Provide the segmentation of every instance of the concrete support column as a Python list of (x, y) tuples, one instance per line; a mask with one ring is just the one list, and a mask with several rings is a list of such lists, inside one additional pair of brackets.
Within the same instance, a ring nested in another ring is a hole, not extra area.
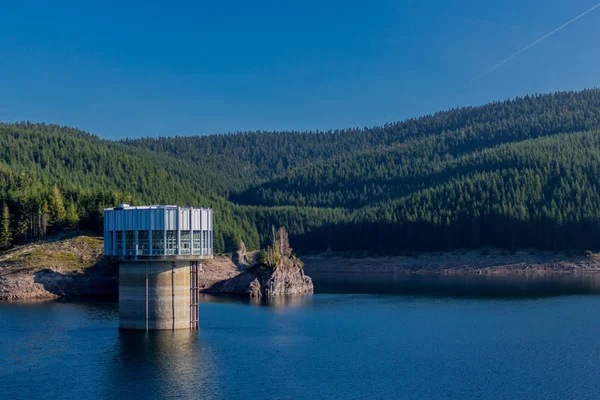
[(119, 265), (119, 319), (120, 329), (144, 330), (156, 330), (189, 329), (190, 325), (190, 269), (189, 262), (176, 263), (174, 267), (172, 261), (162, 262), (124, 262)]

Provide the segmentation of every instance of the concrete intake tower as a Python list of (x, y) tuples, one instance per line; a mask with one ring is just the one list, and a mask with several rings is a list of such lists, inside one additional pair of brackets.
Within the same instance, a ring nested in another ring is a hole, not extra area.
[(133, 207), (123, 203), (117, 207), (104, 210), (104, 253), (107, 258), (119, 263), (119, 329), (155, 330), (198, 329), (198, 274), (201, 269), (201, 260), (213, 258), (213, 213), (211, 209), (173, 206), (141, 206)]

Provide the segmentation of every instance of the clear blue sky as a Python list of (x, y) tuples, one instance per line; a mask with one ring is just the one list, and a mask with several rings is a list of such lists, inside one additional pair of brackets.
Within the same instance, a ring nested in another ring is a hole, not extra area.
[(591, 13), (472, 84), (468, 81), (553, 29), (597, 4), (598, 0), (510, 0), (280, 1), (230, 1), (158, 2), (75, 2), (21, 1), (3, 2), (0, 29), (0, 121), (52, 122), (77, 127), (107, 138), (218, 133), (241, 130), (320, 129), (381, 125), (387, 120), (400, 120), (458, 106), (473, 105), (531, 93), (600, 86), (600, 8)]

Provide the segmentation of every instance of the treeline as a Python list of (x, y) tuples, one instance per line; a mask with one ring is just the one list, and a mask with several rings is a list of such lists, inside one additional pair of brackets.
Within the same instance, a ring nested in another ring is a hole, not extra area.
[[(600, 199), (598, 181), (600, 174), (600, 89), (526, 97), (479, 107), (462, 108), (380, 127), (322, 132), (249, 132), (198, 137), (146, 138), (113, 143), (78, 130), (53, 125), (25, 123), (0, 125), (0, 204), (6, 204), (13, 243), (39, 237), (50, 230), (71, 226), (101, 230), (103, 209), (124, 202), (132, 204), (171, 204), (209, 206), (215, 210), (215, 251), (232, 251), (242, 239), (251, 250), (268, 244), (272, 226), (286, 226), (294, 248), (301, 251), (348, 250), (387, 254), (413, 250), (433, 251), (490, 246), (509, 248), (534, 247), (549, 249), (600, 249)], [(56, 213), (57, 198), (61, 198), (65, 212)]]
[(61, 191), (56, 184), (48, 186), (30, 176), (23, 174), (16, 174), (5, 171), (0, 171), (0, 184), (2, 188), (0, 195), (0, 247), (7, 248), (14, 244), (18, 244), (42, 238), (49, 233), (56, 232), (66, 228), (80, 228), (98, 231), (102, 230), (103, 207), (130, 200), (130, 196), (124, 196), (120, 193), (86, 189)]

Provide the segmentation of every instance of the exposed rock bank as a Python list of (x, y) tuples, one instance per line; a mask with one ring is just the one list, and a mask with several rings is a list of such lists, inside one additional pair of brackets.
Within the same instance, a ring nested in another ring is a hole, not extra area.
[(45, 240), (14, 248), (0, 255), (0, 300), (22, 300), (53, 299), (63, 297), (95, 297), (116, 298), (118, 294), (118, 271), (116, 266), (106, 263), (103, 258), (103, 243), (102, 238), (90, 236), (76, 236), (72, 234), (62, 234)]
[[(118, 298), (118, 266), (105, 261), (103, 257), (103, 238), (70, 233), (54, 236), (41, 241), (17, 247), (0, 254), (0, 300), (34, 300), (64, 298)], [(247, 252), (243, 246), (234, 257), (217, 256), (212, 260), (203, 261), (203, 267), (199, 276), (201, 291), (208, 293), (227, 293), (252, 297), (313, 294), (313, 286), (311, 278), (305, 275), (299, 259), (286, 257), (276, 267), (258, 266), (257, 252)]]
[(410, 256), (376, 257), (350, 257), (338, 254), (328, 254), (304, 257), (305, 269), (309, 274), (334, 273), (375, 274), (431, 274), (454, 275), (458, 274), (481, 275), (518, 275), (592, 273), (600, 272), (600, 254), (571, 254), (547, 252), (534, 250), (519, 251), (514, 254), (510, 254), (500, 249), (490, 249), (488, 250), (474, 250), (443, 253), (416, 253)]
[(221, 293), (241, 295), (254, 298), (265, 296), (269, 297), (276, 296), (282, 296), (312, 294), (314, 290), (311, 277), (305, 275), (303, 269), (294, 265), (283, 265), (272, 267), (255, 265), (244, 269), (237, 268), (230, 259), (226, 259), (221, 257), (204, 263), (203, 273), (201, 273), (201, 288), (204, 293)]
[(201, 275), (203, 280), (202, 287), (204, 293), (224, 293), (242, 295), (254, 298), (312, 294), (314, 291), (312, 279), (304, 274), (302, 261), (292, 254), (287, 232), (284, 227), (272, 232), (272, 245), (260, 252), (247, 252), (245, 245), (241, 242), (238, 250), (230, 260), (219, 258), (204, 263), (205, 267)]

